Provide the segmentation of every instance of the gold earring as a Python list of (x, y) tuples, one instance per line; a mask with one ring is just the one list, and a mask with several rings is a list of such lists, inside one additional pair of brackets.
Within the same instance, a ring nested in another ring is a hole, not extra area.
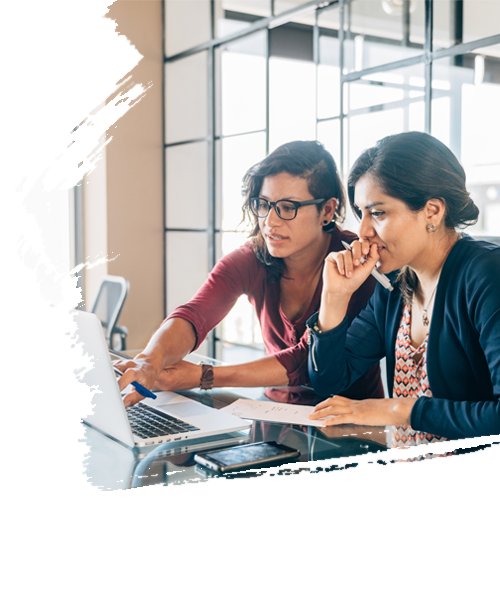
[(434, 233), (437, 229), (436, 225), (432, 224), (433, 223), (429, 223), (426, 225), (426, 229), (428, 233)]

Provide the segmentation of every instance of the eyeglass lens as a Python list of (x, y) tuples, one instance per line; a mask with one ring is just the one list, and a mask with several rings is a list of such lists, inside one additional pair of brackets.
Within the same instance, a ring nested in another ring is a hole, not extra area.
[(275, 208), (277, 215), (284, 220), (290, 220), (296, 217), (297, 211), (297, 207), (291, 202), (284, 200), (280, 200), (275, 203), (271, 203), (265, 199), (255, 198), (253, 205), (255, 214), (259, 217), (263, 218), (267, 216), (271, 209), (271, 205)]

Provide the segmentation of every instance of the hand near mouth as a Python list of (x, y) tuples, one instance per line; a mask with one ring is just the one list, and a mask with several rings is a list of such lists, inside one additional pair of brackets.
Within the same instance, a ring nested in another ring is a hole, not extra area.
[(370, 244), (367, 240), (356, 240), (352, 244), (349, 250), (331, 253), (326, 257), (323, 272), (323, 292), (330, 295), (351, 296), (363, 283), (370, 275), (380, 258), (377, 243)]

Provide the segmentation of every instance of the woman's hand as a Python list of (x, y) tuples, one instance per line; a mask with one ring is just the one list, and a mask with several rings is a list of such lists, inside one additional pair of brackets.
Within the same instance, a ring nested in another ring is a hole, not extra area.
[(318, 321), (318, 326), (324, 331), (334, 328), (342, 322), (347, 312), (350, 299), (353, 294), (369, 276), (379, 257), (377, 244), (370, 244), (365, 240), (355, 240), (349, 249), (341, 252), (332, 252), (326, 257), (323, 270), (323, 286)]
[(376, 244), (371, 244), (365, 240), (355, 240), (351, 245), (351, 249), (338, 252), (332, 252), (326, 256), (323, 272), (323, 294), (338, 296), (351, 296), (362, 284), (368, 277), (379, 259), (378, 248)]
[(333, 396), (318, 404), (310, 416), (311, 419), (322, 419), (327, 426), (344, 424), (377, 425), (409, 425), (411, 410), (417, 398), (381, 398), (361, 400), (353, 400), (340, 396)]
[[(151, 362), (139, 356), (129, 360), (115, 361), (114, 366), (124, 373), (118, 381), (121, 391), (134, 380), (151, 390), (169, 390), (190, 389), (199, 386), (201, 375), (201, 366), (185, 361), (180, 361), (174, 365), (161, 369), (156, 368)], [(124, 403), (126, 407), (131, 406), (144, 398), (138, 391), (132, 391), (124, 396)]]
[(157, 379), (156, 384), (157, 389), (170, 391), (175, 390), (183, 390), (195, 388), (200, 385), (201, 375), (201, 366), (187, 361), (180, 361), (161, 370)]
[[(132, 359), (116, 361), (113, 363), (116, 368), (123, 373), (118, 382), (121, 391), (134, 381), (139, 383), (150, 390), (154, 389), (161, 370), (157, 367), (148, 359), (139, 355)], [(134, 390), (125, 395), (123, 399), (126, 407), (131, 406), (143, 399), (143, 396)]]

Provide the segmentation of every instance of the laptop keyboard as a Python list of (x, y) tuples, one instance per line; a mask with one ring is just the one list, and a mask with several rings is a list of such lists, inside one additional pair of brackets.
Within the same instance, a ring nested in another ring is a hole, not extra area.
[(177, 418), (166, 414), (154, 408), (144, 404), (138, 404), (126, 409), (133, 433), (143, 439), (199, 430), (199, 428)]

